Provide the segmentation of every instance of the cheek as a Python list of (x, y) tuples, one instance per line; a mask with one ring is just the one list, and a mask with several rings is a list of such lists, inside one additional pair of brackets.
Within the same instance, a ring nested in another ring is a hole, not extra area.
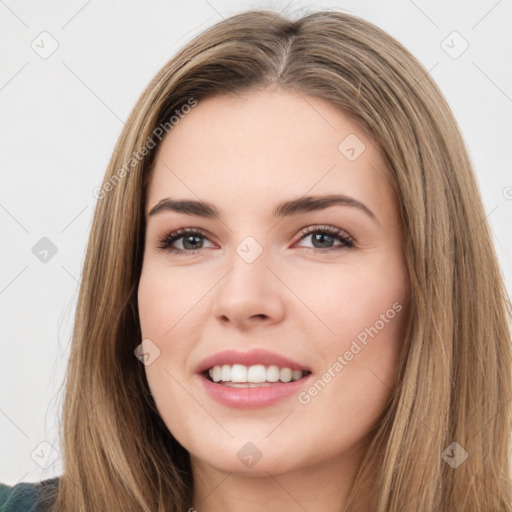
[[(304, 303), (314, 315), (308, 315), (323, 340), (336, 350), (343, 349), (343, 344), (358, 337), (363, 343), (369, 335), (367, 330), (375, 326), (380, 334), (386, 333), (392, 338), (404, 314), (397, 310), (404, 309), (407, 298), (406, 280), (403, 268), (390, 262), (386, 265), (380, 263), (373, 265), (350, 265), (327, 269), (324, 276), (318, 273), (297, 277), (296, 288)], [(316, 319), (323, 324), (319, 328)]]
[(335, 377), (328, 374), (324, 380), (329, 380), (327, 393), (323, 392), (318, 404), (319, 410), (339, 410), (340, 414), (348, 409), (359, 415), (360, 421), (371, 423), (384, 407), (396, 378), (398, 364), (403, 347), (404, 327), (407, 321), (408, 301), (408, 285), (404, 267), (388, 259), (387, 265), (383, 263), (371, 266), (346, 268), (329, 286), (327, 294), (330, 300), (324, 300), (322, 304), (326, 322), (337, 334), (321, 336), (319, 348), (325, 356), (326, 371), (330, 368)]
[[(319, 421), (327, 421), (323, 414), (327, 411), (329, 416), (335, 411), (339, 412), (339, 417), (345, 416), (348, 411), (360, 419), (355, 424), (369, 426), (383, 409), (394, 383), (403, 346), (404, 326), (407, 320), (407, 287), (403, 268), (389, 265), (386, 272), (381, 265), (367, 266), (363, 267), (340, 267), (340, 272), (330, 272), (330, 280), (325, 279), (321, 294), (308, 293), (307, 298), (310, 307), (322, 321), (322, 326), (316, 328), (314, 348), (323, 366), (318, 379), (303, 397), (303, 403), (309, 402), (319, 413)], [(315, 286), (306, 283), (303, 290), (313, 290)]]
[(177, 272), (154, 265), (150, 268), (143, 269), (138, 290), (138, 299), (139, 315), (143, 336), (156, 339), (171, 338), (175, 330), (181, 328), (182, 319), (190, 320), (187, 315), (191, 314), (197, 316), (202, 307), (201, 300), (214, 283), (212, 276), (203, 278), (190, 272)]
[(215, 283), (214, 276), (201, 276), (199, 272), (173, 271), (153, 262), (143, 268), (138, 289), (138, 308), (143, 341), (149, 339), (158, 347), (159, 355), (151, 364), (145, 366), (145, 371), (149, 386), (159, 412), (168, 426), (180, 423), (181, 411), (186, 411), (191, 416), (198, 412), (200, 422), (201, 411), (196, 411), (197, 406), (183, 386), (187, 386), (185, 381), (190, 361), (190, 354), (200, 336), (202, 326), (208, 306), (208, 302), (205, 296)]

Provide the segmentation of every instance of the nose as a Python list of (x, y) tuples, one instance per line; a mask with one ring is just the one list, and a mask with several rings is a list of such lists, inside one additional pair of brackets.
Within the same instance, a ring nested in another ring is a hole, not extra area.
[(232, 259), (232, 268), (225, 276), (217, 286), (212, 313), (221, 323), (227, 324), (231, 323), (244, 330), (257, 325), (271, 325), (281, 321), (285, 310), (284, 299), (282, 295), (285, 291), (273, 272), (267, 266), (268, 262), (264, 252), (254, 261), (249, 263), (236, 253)]

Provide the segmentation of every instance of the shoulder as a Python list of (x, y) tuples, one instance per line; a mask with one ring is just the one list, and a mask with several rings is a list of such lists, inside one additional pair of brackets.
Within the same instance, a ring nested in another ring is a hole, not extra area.
[(59, 485), (59, 476), (36, 483), (23, 482), (10, 486), (0, 483), (0, 512), (42, 512), (51, 500), (52, 502)]

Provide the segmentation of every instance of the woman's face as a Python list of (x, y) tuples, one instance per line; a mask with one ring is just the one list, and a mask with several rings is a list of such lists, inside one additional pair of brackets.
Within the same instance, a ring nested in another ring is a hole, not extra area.
[[(160, 145), (150, 184), (145, 212), (147, 225), (143, 266), (138, 293), (138, 301), (148, 383), (161, 416), (173, 436), (190, 452), (193, 463), (225, 472), (244, 472), (248, 474), (280, 473), (315, 466), (330, 468), (360, 452), (389, 398), (403, 344), (409, 289), (402, 251), (397, 200), (389, 184), (383, 161), (371, 139), (353, 122), (321, 99), (270, 89), (245, 95), (211, 98), (200, 102), (175, 125)], [(194, 234), (181, 233), (162, 250), (163, 240), (178, 229), (195, 229)]]

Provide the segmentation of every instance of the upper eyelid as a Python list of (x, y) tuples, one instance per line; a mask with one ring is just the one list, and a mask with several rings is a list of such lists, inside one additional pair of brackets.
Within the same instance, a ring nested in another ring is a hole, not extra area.
[(326, 231), (324, 232), (340, 235), (344, 235), (347, 237), (352, 238), (352, 236), (345, 230), (341, 228), (335, 226), (318, 224), (318, 225), (312, 224), (314, 225), (307, 226), (298, 231), (298, 236), (307, 235), (315, 232), (319, 232)]
[[(313, 224), (300, 229), (297, 233), (297, 236), (311, 234), (312, 232), (325, 230), (334, 233), (334, 230), (340, 234), (344, 234), (348, 237), (353, 238), (347, 231), (342, 228), (339, 228), (335, 226), (318, 224)], [(186, 227), (182, 228), (178, 228), (174, 230), (167, 232), (163, 236), (164, 238), (173, 235), (180, 235), (185, 236), (188, 234), (197, 234), (208, 238), (212, 235), (206, 230), (202, 228), (192, 227)]]

